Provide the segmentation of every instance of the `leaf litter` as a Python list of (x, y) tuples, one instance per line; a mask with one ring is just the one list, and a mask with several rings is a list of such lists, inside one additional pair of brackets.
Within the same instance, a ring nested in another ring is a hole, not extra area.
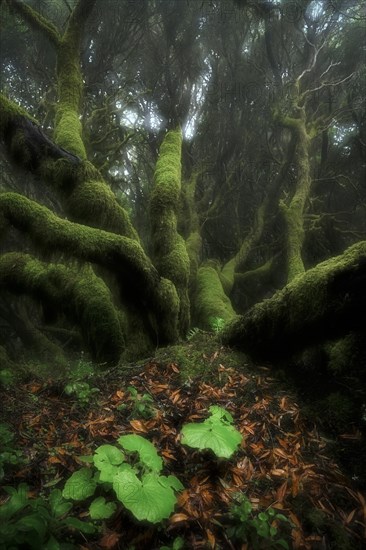
[[(330, 535), (309, 522), (306, 510), (317, 510), (329, 521), (343, 526), (354, 548), (366, 548), (366, 498), (344, 474), (328, 453), (327, 440), (318, 433), (317, 427), (306, 422), (294, 397), (288, 390), (281, 389), (266, 367), (237, 369), (225, 366), (224, 355), (218, 350), (214, 358), (223, 361), (212, 365), (212, 358), (205, 358), (212, 368), (209, 376), (199, 375), (183, 380), (178, 362), (163, 363), (151, 359), (139, 373), (123, 379), (118, 375), (105, 377), (99, 386), (100, 392), (87, 407), (79, 407), (62, 393), (56, 391), (52, 381), (19, 385), (2, 395), (4, 416), (8, 416), (16, 432), (18, 445), (28, 458), (27, 464), (6, 479), (7, 485), (27, 482), (35, 495), (54, 486), (62, 489), (67, 478), (84, 463), (79, 457), (92, 454), (99, 445), (114, 444), (120, 436), (136, 433), (152, 442), (164, 460), (165, 475), (176, 475), (185, 487), (179, 494), (175, 512), (160, 530), (154, 526), (134, 522), (127, 512), (122, 510), (104, 524), (103, 531), (97, 540), (81, 543), (80, 549), (158, 548), (179, 536), (184, 538), (188, 548), (250, 549), (244, 542), (237, 545), (227, 538), (225, 527), (228, 513), (237, 493), (244, 493), (249, 499), (254, 510), (265, 510), (271, 507), (288, 518), (292, 525), (290, 547), (296, 550), (337, 548)], [(181, 445), (180, 431), (184, 424), (204, 421), (212, 404), (223, 407), (233, 416), (235, 428), (243, 435), (241, 447), (229, 460), (218, 459), (209, 451), (198, 451)], [(133, 403), (127, 388), (132, 385), (139, 394), (151, 395), (152, 414), (150, 418), (132, 418)], [(85, 517), (85, 511), (80, 510), (79, 517)]]

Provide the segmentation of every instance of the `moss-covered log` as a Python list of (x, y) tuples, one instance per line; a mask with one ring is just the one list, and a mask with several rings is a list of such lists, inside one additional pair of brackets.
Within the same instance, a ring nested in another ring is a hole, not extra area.
[(154, 262), (160, 274), (167, 279), (172, 281), (177, 290), (179, 298), (179, 330), (181, 335), (186, 335), (190, 322), (188, 288), (190, 269), (190, 262), (184, 240), (177, 230), (177, 219), (180, 205), (181, 187), (181, 159), (182, 133), (179, 129), (167, 133), (160, 148), (160, 152), (155, 171), (155, 183), (150, 206), (153, 243)]
[(96, 277), (91, 267), (74, 268), (60, 264), (46, 264), (26, 254), (18, 253), (8, 253), (0, 257), (0, 288), (19, 295), (26, 294), (46, 305), (48, 308), (52, 307), (57, 314), (63, 314), (72, 322), (79, 326), (85, 344), (93, 359), (99, 363), (105, 363), (112, 364), (117, 363), (124, 348), (124, 337), (118, 314), (113, 304), (110, 293), (102, 280)]
[(94, 263), (109, 270), (109, 272), (115, 275), (122, 295), (128, 294), (133, 296), (135, 305), (154, 315), (156, 336), (161, 343), (170, 343), (176, 339), (178, 335), (174, 328), (177, 324), (178, 310), (177, 297), (172, 284), (161, 279), (149, 258), (145, 254), (141, 246), (136, 240), (90, 227), (77, 224), (60, 218), (45, 207), (23, 196), (13, 193), (1, 193), (0, 198), (0, 236), (9, 224), (26, 233), (39, 248), (48, 251), (66, 252), (68, 256)]
[(226, 344), (239, 347), (256, 357), (272, 360), (317, 343), (321, 343), (331, 339), (338, 339), (352, 331), (364, 327), (365, 320), (366, 298), (365, 288), (366, 282), (366, 241), (362, 241), (347, 249), (342, 255), (321, 263), (301, 276), (297, 277), (283, 289), (277, 292), (273, 297), (254, 306), (246, 315), (237, 317), (225, 330), (223, 339)]

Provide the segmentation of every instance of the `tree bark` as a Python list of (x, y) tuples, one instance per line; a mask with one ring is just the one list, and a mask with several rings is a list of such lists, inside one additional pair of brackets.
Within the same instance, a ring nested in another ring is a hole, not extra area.
[(275, 360), (314, 344), (340, 338), (352, 331), (364, 327), (365, 321), (366, 297), (365, 291), (366, 279), (366, 240), (352, 246), (341, 255), (321, 263), (296, 278), (271, 298), (256, 305), (243, 316), (239, 316), (226, 327), (223, 334), (223, 342), (228, 345), (239, 347), (258, 359)]

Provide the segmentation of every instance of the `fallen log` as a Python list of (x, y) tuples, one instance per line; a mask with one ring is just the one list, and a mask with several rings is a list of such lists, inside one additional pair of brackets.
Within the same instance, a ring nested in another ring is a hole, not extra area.
[(272, 297), (253, 306), (245, 315), (237, 317), (224, 328), (222, 339), (224, 344), (242, 349), (257, 359), (273, 360), (287, 356), (311, 345), (340, 338), (351, 331), (364, 328), (366, 324), (366, 241), (362, 241), (347, 249), (343, 254), (323, 262), (297, 277)]

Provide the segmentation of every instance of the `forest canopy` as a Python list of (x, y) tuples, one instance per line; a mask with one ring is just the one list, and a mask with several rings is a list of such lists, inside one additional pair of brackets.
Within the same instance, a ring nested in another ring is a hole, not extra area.
[(338, 369), (365, 353), (366, 195), (365, 12), (361, 2), (346, 0), (226, 0), (219, 2), (204, 0), (2, 0), (0, 128), (1, 138), (0, 227), (1, 231), (0, 288), (1, 354), (9, 362), (23, 355), (50, 358), (61, 365), (69, 353), (87, 352), (95, 363), (107, 365), (149, 354), (152, 349), (184, 339), (193, 327), (211, 331), (223, 330), (223, 340), (253, 354), (265, 348), (268, 359), (321, 344), (329, 364)]

